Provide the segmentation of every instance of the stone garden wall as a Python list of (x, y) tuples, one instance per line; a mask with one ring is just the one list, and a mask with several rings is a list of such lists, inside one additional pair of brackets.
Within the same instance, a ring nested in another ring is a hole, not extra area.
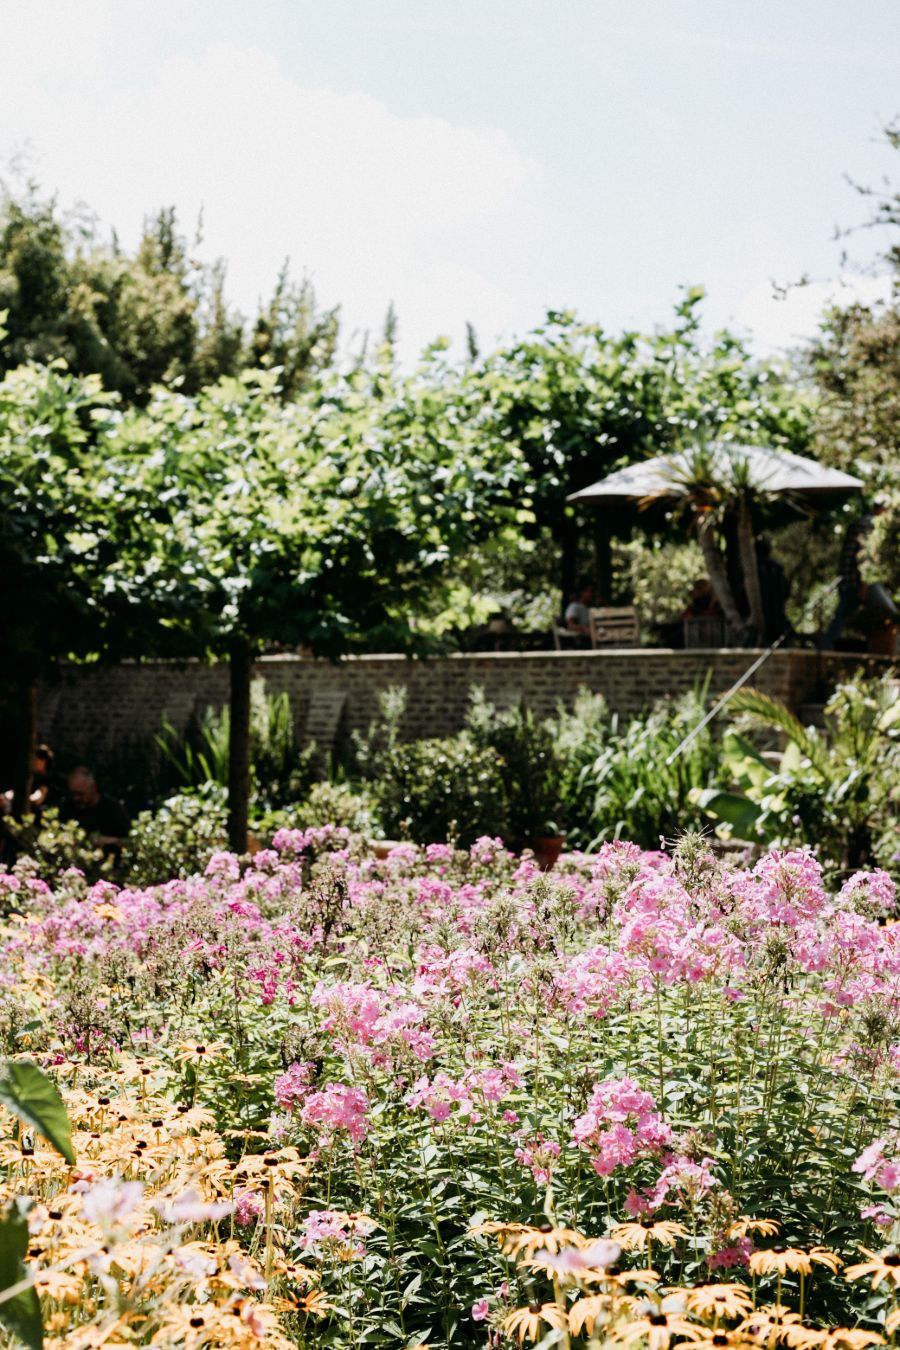
[[(336, 664), (293, 656), (263, 657), (255, 670), (270, 692), (288, 691), (300, 739), (324, 745), (354, 729), (365, 729), (376, 711), (379, 692), (399, 684), (407, 689), (406, 735), (410, 738), (451, 734), (461, 727), (471, 687), (480, 686), (490, 700), (503, 706), (522, 698), (540, 714), (551, 714), (559, 701), (570, 705), (580, 687), (603, 694), (612, 708), (626, 714), (636, 712), (665, 695), (678, 695), (710, 678), (710, 692), (722, 693), (744, 672), (757, 653), (745, 650), (626, 649), (584, 652), (480, 653), (414, 661), (395, 655), (355, 657)], [(124, 746), (151, 743), (164, 717), (181, 731), (209, 705), (220, 706), (228, 697), (228, 671), (225, 666), (150, 662), (112, 667), (65, 666), (58, 682), (40, 691), (39, 734), (70, 756), (102, 760)], [(775, 653), (762, 667), (751, 684), (786, 701), (795, 711), (862, 665), (876, 672), (891, 665), (886, 658), (789, 650)]]

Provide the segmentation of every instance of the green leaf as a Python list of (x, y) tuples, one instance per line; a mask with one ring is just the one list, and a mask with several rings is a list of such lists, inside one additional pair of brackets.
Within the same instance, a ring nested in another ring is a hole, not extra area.
[(752, 837), (749, 832), (762, 813), (761, 808), (747, 798), (738, 794), (708, 789), (698, 792), (692, 792), (691, 797), (701, 809), (717, 817), (729, 825), (742, 838)]
[(72, 1145), (70, 1127), (66, 1110), (55, 1083), (32, 1061), (5, 1060), (0, 1073), (0, 1102), (22, 1120), (42, 1134), (70, 1165), (74, 1165), (76, 1161)]
[(28, 1274), (24, 1261), (29, 1239), (28, 1226), (26, 1216), (29, 1203), (19, 1199), (0, 1222), (0, 1323), (22, 1341), (31, 1350), (42, 1350), (43, 1342), (41, 1311), (37, 1293), (34, 1287), (21, 1292), (9, 1299), (2, 1301), (2, 1292), (26, 1278)]

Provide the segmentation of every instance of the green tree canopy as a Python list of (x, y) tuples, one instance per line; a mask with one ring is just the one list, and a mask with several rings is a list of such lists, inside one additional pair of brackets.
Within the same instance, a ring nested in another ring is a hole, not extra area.
[(141, 545), (126, 553), (129, 594), (143, 595), (161, 627), (199, 652), (227, 653), (232, 667), (231, 839), (237, 848), (246, 830), (246, 740), (251, 662), (263, 641), (307, 646), (330, 657), (371, 643), (413, 651), (424, 645), (414, 617), (446, 580), (454, 555), (473, 539), (501, 526), (506, 516), (521, 509), (514, 496), (521, 456), (484, 440), (459, 413), (435, 369), (441, 358), (436, 352), (421, 372), (400, 381), (389, 367), (320, 377), (302, 397), (286, 405), (278, 399), (275, 373), (245, 372), (208, 387), (195, 396), (159, 388), (145, 410), (133, 410), (103, 440), (116, 477), (148, 505)]
[(337, 309), (320, 312), (311, 283), (293, 283), (285, 263), (269, 301), (263, 303), (253, 325), (229, 305), (225, 292), (226, 268), (221, 259), (210, 265), (198, 262), (179, 227), (174, 208), (164, 208), (146, 219), (140, 243), (132, 254), (98, 236), (96, 222), (86, 214), (63, 213), (54, 199), (44, 200), (33, 184), (17, 197), (7, 190), (0, 194), (0, 309), (7, 309), (7, 332), (0, 345), (0, 374), (28, 360), (44, 362), (62, 358), (76, 374), (100, 374), (106, 389), (119, 392), (127, 402), (145, 403), (154, 385), (165, 382), (193, 393), (225, 374), (235, 374), (244, 367), (281, 368), (280, 396), (293, 398), (318, 370), (333, 361), (338, 331)]

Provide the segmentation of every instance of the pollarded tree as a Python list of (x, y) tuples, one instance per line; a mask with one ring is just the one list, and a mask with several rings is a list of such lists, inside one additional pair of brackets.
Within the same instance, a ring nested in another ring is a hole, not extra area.
[(111, 474), (97, 452), (96, 433), (111, 416), (109, 399), (96, 376), (77, 377), (58, 361), (47, 366), (28, 364), (9, 372), (0, 383), (0, 571), (3, 581), (3, 622), (0, 631), (0, 670), (15, 707), (14, 812), (20, 816), (27, 808), (36, 728), (37, 681), (59, 659), (68, 655), (95, 656), (109, 647), (125, 631), (117, 627), (108, 571), (116, 553), (110, 529), (114, 491)]
[(809, 401), (778, 365), (755, 361), (744, 342), (726, 331), (706, 342), (700, 334), (701, 288), (688, 290), (669, 328), (651, 333), (608, 334), (600, 325), (579, 322), (571, 312), (549, 314), (545, 325), (473, 366), (468, 376), (484, 402), (483, 420), (493, 437), (520, 448), (525, 456), (537, 528), (548, 528), (559, 552), (561, 590), (567, 598), (576, 576), (578, 540), (595, 531), (599, 545), (608, 544), (609, 524), (595, 506), (575, 509), (565, 498), (619, 466), (669, 451), (704, 427), (713, 434), (802, 452), (809, 440)]
[(204, 390), (194, 398), (160, 390), (144, 413), (129, 415), (105, 444), (124, 480), (131, 464), (133, 488), (149, 502), (143, 549), (130, 552), (134, 584), (165, 625), (182, 634), (197, 651), (227, 655), (230, 665), (229, 839), (236, 851), (245, 847), (249, 788), (249, 699), (253, 661), (265, 641), (309, 646), (315, 653), (331, 657), (373, 640), (415, 649), (414, 613), (444, 577), (456, 552), (516, 507), (511, 489), (520, 457), (505, 455), (502, 465), (469, 426), (461, 424), (439, 381), (415, 378), (399, 384), (389, 370), (358, 370), (348, 377), (322, 377), (295, 403), (283, 404), (277, 396), (277, 374), (245, 373)]

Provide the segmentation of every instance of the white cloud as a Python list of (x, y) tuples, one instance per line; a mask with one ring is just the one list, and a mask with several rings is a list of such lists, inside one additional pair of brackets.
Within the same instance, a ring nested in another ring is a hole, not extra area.
[(736, 314), (737, 321), (751, 330), (757, 346), (763, 350), (781, 350), (789, 348), (815, 336), (824, 310), (833, 305), (846, 306), (856, 301), (866, 304), (873, 304), (889, 298), (891, 287), (888, 277), (843, 274), (830, 281), (819, 281), (791, 287), (784, 293), (776, 292), (771, 284), (760, 284), (745, 294)]
[[(54, 78), (55, 67), (24, 60), (26, 46), (41, 36), (36, 30), (22, 39), (13, 62), (0, 57), (0, 155), (31, 143), (34, 173), (45, 188), (57, 188), (64, 203), (84, 198), (128, 243), (134, 240), (145, 212), (173, 202), (186, 229), (204, 212), (204, 252), (229, 259), (229, 293), (250, 313), (260, 295), (270, 291), (282, 259), (290, 255), (294, 274), (310, 273), (323, 304), (342, 303), (345, 331), (379, 328), (390, 300), (398, 308), (403, 348), (410, 355), (439, 332), (460, 331), (468, 318), (492, 334), (507, 323), (512, 301), (479, 271), (477, 239), (466, 248), (453, 237), (473, 226), (492, 227), (537, 177), (537, 170), (501, 130), (460, 127), (438, 117), (400, 117), (370, 95), (308, 88), (285, 76), (274, 57), (257, 49), (218, 44), (195, 57), (180, 56), (166, 61), (143, 88), (94, 94), (90, 80), (79, 82), (77, 95)], [(99, 3), (90, 10), (98, 43), (102, 40), (103, 9)], [(89, 25), (78, 39), (91, 49)]]

